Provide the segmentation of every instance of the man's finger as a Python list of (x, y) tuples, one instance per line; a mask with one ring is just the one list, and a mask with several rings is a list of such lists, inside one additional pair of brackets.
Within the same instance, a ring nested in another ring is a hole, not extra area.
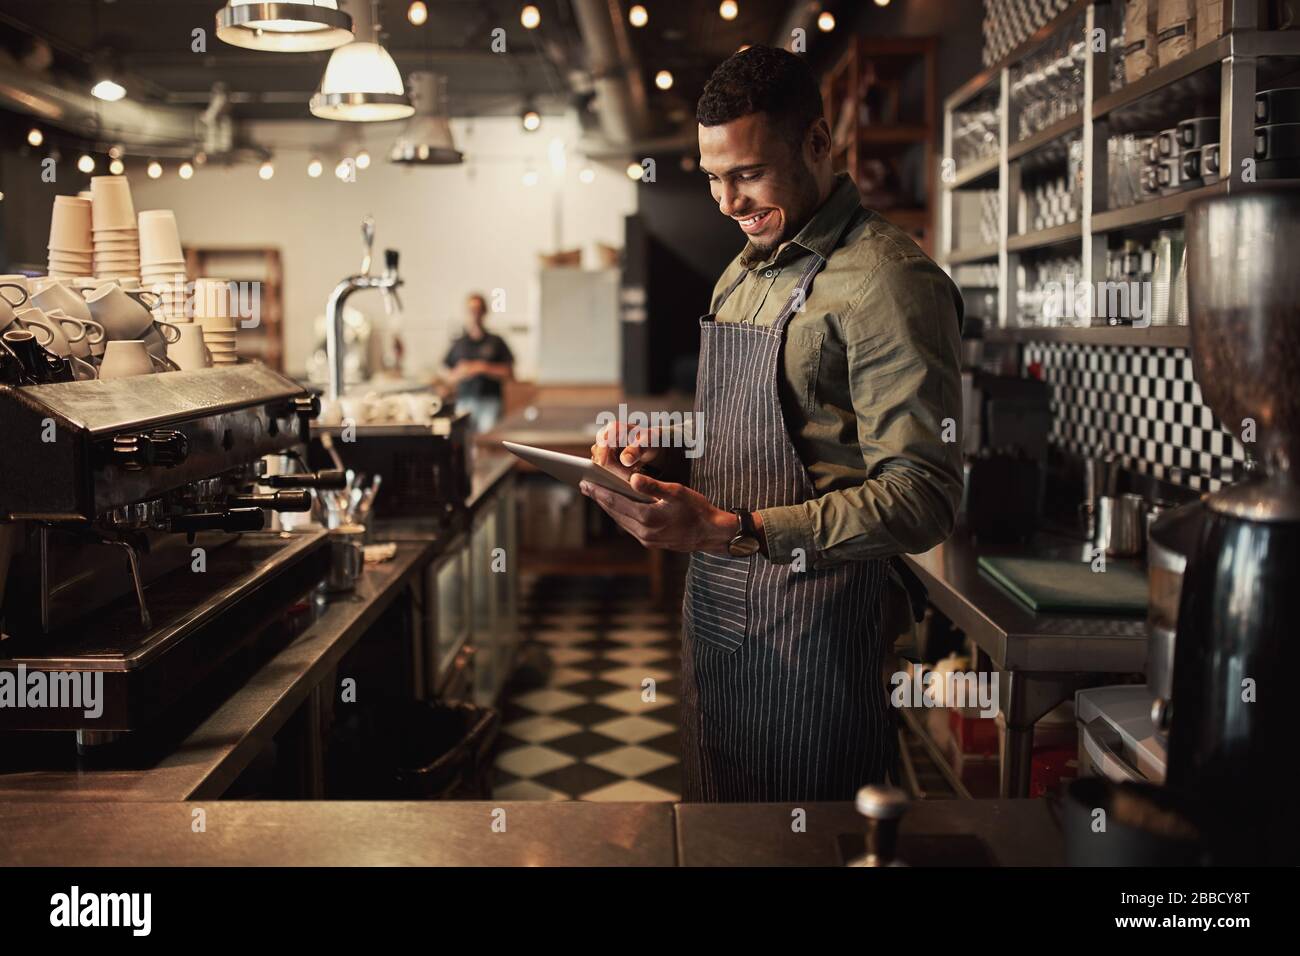
[(665, 482), (651, 478), (643, 473), (634, 473), (629, 482), (635, 490), (659, 499), (670, 499), (676, 497), (683, 486), (679, 483)]
[(582, 482), (586, 487), (585, 493), (599, 504), (611, 515), (623, 515), (633, 518), (643, 525), (647, 521), (648, 511), (653, 505), (636, 502), (625, 496), (589, 482)]

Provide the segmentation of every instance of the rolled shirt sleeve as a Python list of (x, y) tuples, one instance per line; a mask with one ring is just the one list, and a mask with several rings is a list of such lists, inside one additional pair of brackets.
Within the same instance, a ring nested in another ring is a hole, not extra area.
[(962, 491), (960, 355), (960, 304), (950, 279), (929, 259), (918, 253), (897, 255), (878, 263), (839, 319), (846, 349), (852, 409), (867, 479), (858, 485), (835, 490), (801, 504), (760, 510), (770, 561), (786, 565), (804, 554), (810, 567), (922, 552), (943, 541), (952, 531)]

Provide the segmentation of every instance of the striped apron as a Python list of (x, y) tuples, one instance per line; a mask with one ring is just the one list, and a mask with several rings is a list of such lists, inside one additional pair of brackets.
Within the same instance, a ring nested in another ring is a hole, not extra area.
[[(882, 602), (888, 567), (884, 560), (855, 561), (813, 571), (809, 554), (802, 569), (771, 563), (761, 555), (739, 558), (694, 552), (689, 563), (683, 614), (683, 799), (689, 801), (772, 801), (849, 800), (863, 784), (883, 781), (896, 756), (896, 738), (883, 671)], [(803, 503), (817, 495), (785, 427), (778, 389), (781, 350), (787, 326), (825, 261), (814, 254), (789, 302), (773, 326), (715, 322), (715, 315), (746, 273), (725, 291), (711, 314), (701, 318), (701, 346), (695, 409), (708, 424), (703, 454), (691, 462), (691, 486), (720, 508), (754, 510)]]

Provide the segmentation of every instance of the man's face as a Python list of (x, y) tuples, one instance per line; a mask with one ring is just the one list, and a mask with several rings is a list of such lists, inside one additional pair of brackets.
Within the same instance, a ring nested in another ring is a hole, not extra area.
[(468, 299), (466, 305), (466, 313), (465, 326), (467, 330), (476, 331), (481, 328), (486, 311), (486, 304), (476, 296)]
[(765, 114), (757, 112), (725, 124), (711, 127), (699, 126), (700, 168), (707, 174), (712, 194), (722, 213), (735, 221), (760, 256), (767, 257), (783, 242), (793, 238), (812, 216), (819, 203), (818, 185), (805, 155), (807, 144), (791, 145), (780, 128)]

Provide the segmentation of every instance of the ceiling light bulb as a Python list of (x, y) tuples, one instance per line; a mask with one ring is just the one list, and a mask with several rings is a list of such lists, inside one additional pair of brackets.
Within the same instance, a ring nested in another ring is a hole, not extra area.
[(529, 169), (524, 173), (522, 181), (524, 186), (529, 187), (537, 186), (539, 180), (539, 176), (536, 170)]
[(648, 12), (644, 6), (640, 4), (634, 4), (629, 11), (629, 21), (633, 27), (644, 27), (648, 21)]
[(183, 180), (188, 180), (192, 178), (194, 174), (194, 168), (192, 164), (188, 162), (183, 162), (178, 168), (178, 175)]
[(38, 128), (34, 127), (27, 133), (27, 142), (30, 146), (38, 147), (43, 144), (44, 138), (43, 132)]
[(368, 168), (371, 163), (371, 156), (365, 148), (359, 150), (355, 157), (355, 163), (357, 168), (363, 170)]
[(112, 159), (109, 165), (109, 172), (113, 175), (122, 175), (125, 169), (124, 164), (121, 159)]
[(535, 29), (540, 23), (541, 15), (538, 7), (532, 4), (527, 4), (521, 9), (520, 22), (527, 29)]
[(534, 109), (527, 109), (522, 116), (522, 124), (524, 129), (529, 132), (535, 132), (541, 127), (541, 115)]
[(640, 163), (631, 162), (626, 169), (626, 173), (629, 178), (635, 181), (639, 181), (642, 177), (644, 173), (644, 169)]
[(829, 11), (822, 11), (819, 15), (817, 21), (818, 28), (823, 32), (830, 32), (835, 29), (836, 21), (834, 15)]
[(108, 154), (111, 159), (119, 159), (123, 157), (124, 153), (124, 148), (120, 145), (114, 145), (109, 148)]
[(875, 0), (875, 4), (879, 7), (885, 7), (889, 5), (890, 0)]
[(673, 84), (673, 76), (671, 72), (667, 70), (659, 70), (655, 77), (655, 84), (659, 90), (667, 90), (671, 88)]
[(354, 165), (349, 159), (345, 158), (336, 165), (335, 174), (338, 179), (345, 181), (352, 177), (353, 173)]
[(274, 167), (272, 162), (268, 160), (262, 163), (258, 171), (258, 175), (263, 181), (268, 181), (274, 177)]
[(323, 164), (318, 158), (312, 158), (307, 167), (307, 173), (310, 178), (319, 178), (323, 172)]
[(719, 7), (719, 15), (725, 20), (734, 20), (738, 15), (739, 10), (737, 0), (723, 0)]
[(584, 167), (579, 173), (579, 180), (584, 184), (590, 184), (594, 182), (595, 176), (594, 170), (590, 167)]
[(83, 154), (78, 158), (77, 167), (82, 173), (89, 174), (93, 172), (95, 168), (95, 162), (92, 156), (88, 154)]
[(425, 3), (420, 0), (413, 0), (408, 9), (407, 14), (408, 19), (411, 24), (416, 26), (420, 26), (427, 22), (428, 16), (428, 9)]
[(152, 179), (157, 179), (161, 177), (163, 172), (162, 165), (156, 160), (149, 163), (146, 170), (148, 177)]
[(126, 94), (125, 88), (114, 80), (104, 77), (94, 84), (90, 93), (97, 98), (110, 102), (115, 102), (122, 99)]

